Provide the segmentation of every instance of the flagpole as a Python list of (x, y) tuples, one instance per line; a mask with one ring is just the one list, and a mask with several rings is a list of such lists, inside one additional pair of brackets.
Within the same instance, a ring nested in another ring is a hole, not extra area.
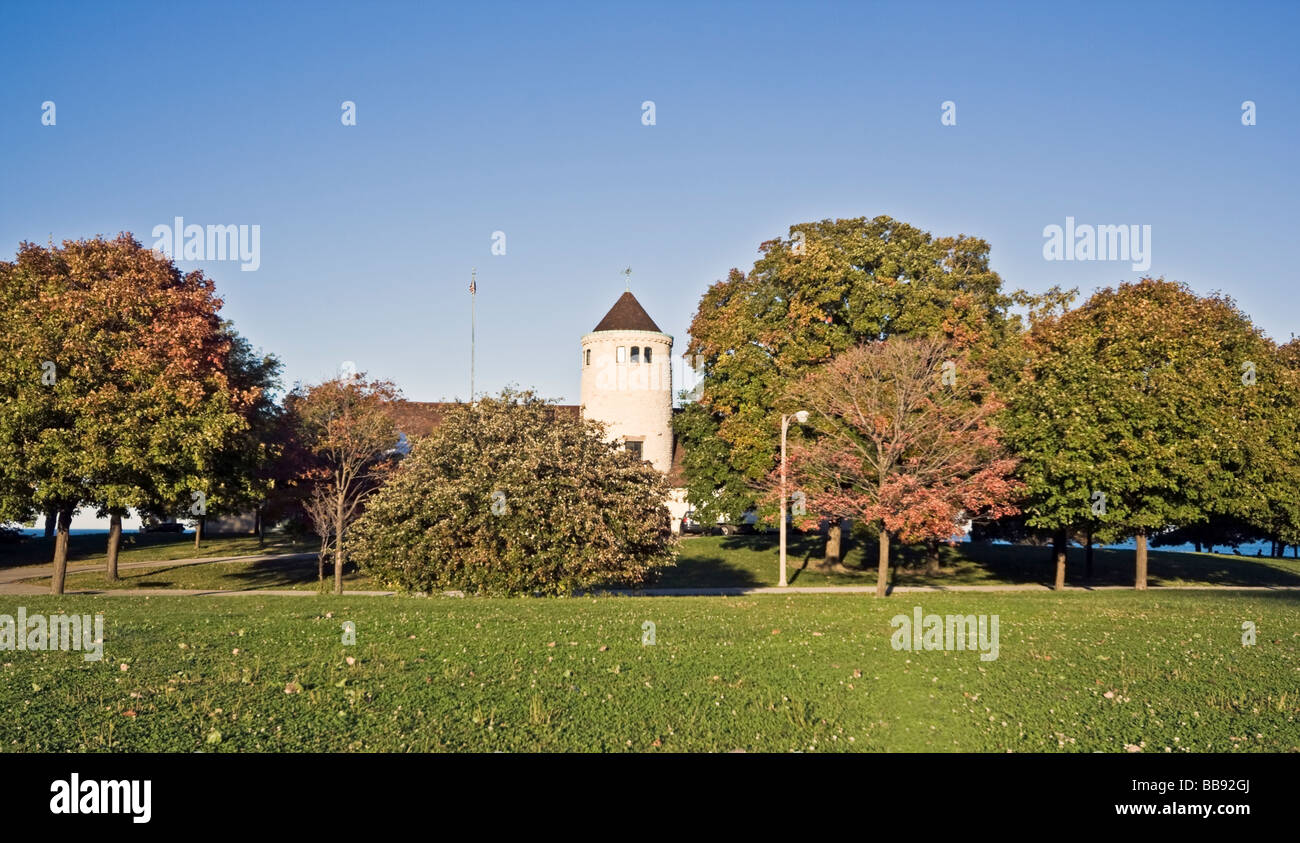
[(475, 351), (475, 343), (476, 321), (475, 309), (476, 291), (476, 269), (472, 269), (472, 274), (470, 287), (471, 299), (471, 359), (470, 382), (470, 400), (471, 406), (474, 402)]

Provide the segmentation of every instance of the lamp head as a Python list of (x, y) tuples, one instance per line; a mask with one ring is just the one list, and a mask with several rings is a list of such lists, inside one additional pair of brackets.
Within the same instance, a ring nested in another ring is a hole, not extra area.
[(806, 424), (808, 420), (809, 416), (809, 412), (805, 410), (801, 410), (794, 414), (795, 419), (801, 424)]

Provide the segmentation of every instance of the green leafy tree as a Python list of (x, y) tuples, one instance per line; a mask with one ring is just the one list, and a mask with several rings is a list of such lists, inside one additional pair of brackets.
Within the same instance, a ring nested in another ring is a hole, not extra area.
[(186, 498), (206, 484), (216, 458), (247, 425), (225, 366), (232, 341), (217, 315), (222, 303), (201, 271), (182, 274), (171, 261), (124, 234), (112, 240), (65, 241), (60, 248), (21, 243), (16, 261), (0, 264), (0, 309), (6, 314), (0, 336), (0, 504), (6, 517), (54, 511), (58, 517), (52, 589), (61, 594), (65, 577), (68, 528), (77, 509), (88, 505), (112, 516), (118, 528), (110, 536), (110, 575), (114, 575), (121, 514), (128, 510)]
[[(1065, 581), (1065, 533), (1085, 529), (1107, 542), (1134, 535), (1137, 544), (1135, 582), (1138, 589), (1147, 587), (1147, 537), (1168, 527), (1200, 523), (1214, 513), (1258, 518), (1268, 507), (1267, 496), (1250, 489), (1252, 483), (1274, 475), (1277, 463), (1264, 435), (1282, 377), (1268, 342), (1230, 300), (1221, 296), (1197, 297), (1183, 284), (1148, 278), (1099, 291), (1078, 309), (1039, 321), (1030, 333), (1028, 362), (1002, 422), (1007, 443), (1022, 460), (1019, 473), (1026, 486), (1026, 524), (1057, 533), (1057, 586)], [(1256, 364), (1256, 381), (1247, 385), (1246, 363)]]
[(656, 570), (673, 562), (673, 547), (664, 479), (653, 467), (605, 440), (599, 423), (566, 418), (531, 392), (510, 392), (453, 408), (434, 432), (418, 441), (392, 478), (374, 497), (354, 527), (349, 553), (374, 579), (390, 587), (423, 592), (455, 589), (484, 594), (569, 594), (591, 586), (641, 584)]
[(228, 342), (225, 367), (235, 408), (244, 423), (215, 454), (207, 473), (207, 502), (205, 515), (198, 518), (195, 533), (196, 548), (201, 539), (206, 515), (256, 511), (259, 539), (262, 534), (262, 511), (277, 478), (275, 468), (283, 453), (285, 444), (280, 434), (283, 427), (283, 408), (275, 402), (280, 389), (281, 362), (277, 357), (259, 352), (227, 322), (222, 326)]
[[(989, 244), (973, 236), (938, 237), (885, 216), (799, 224), (791, 227), (791, 237), (762, 243), (759, 258), (748, 275), (737, 270), (705, 292), (691, 326), (688, 356), (697, 361), (704, 377), (696, 406), (678, 414), (674, 429), (686, 448), (684, 466), (690, 500), (704, 519), (735, 518), (756, 505), (779, 448), (780, 413), (801, 409), (788, 404), (789, 386), (849, 347), (898, 335), (939, 337), (970, 354), (996, 378), (1011, 367), (1000, 360), (1020, 331), (1020, 320), (1009, 312), (1017, 301), (1035, 306), (1037, 298), (1003, 293), (1001, 279), (989, 266)], [(825, 513), (835, 526), (843, 513)]]
[(1209, 514), (1213, 522), (1238, 526), (1238, 533), (1251, 532), (1274, 543), (1274, 554), (1281, 555), (1286, 544), (1300, 544), (1300, 427), (1300, 348), (1295, 341), (1280, 347), (1262, 337), (1255, 338), (1249, 359), (1235, 361), (1242, 388), (1231, 390), (1228, 414), (1240, 429), (1233, 465), (1236, 481), (1234, 490), (1213, 506)]

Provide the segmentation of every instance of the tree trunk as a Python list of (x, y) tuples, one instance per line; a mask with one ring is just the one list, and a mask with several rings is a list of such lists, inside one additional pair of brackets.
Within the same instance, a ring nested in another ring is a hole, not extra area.
[(878, 570), (876, 597), (885, 597), (887, 590), (887, 582), (889, 570), (889, 534), (882, 523), (879, 535)]
[(1202, 542), (1196, 541), (1194, 544), (1195, 552), (1200, 553), (1202, 552)]
[(829, 568), (838, 567), (842, 560), (842, 539), (843, 533), (841, 519), (833, 518), (828, 526), (823, 566)]
[(935, 539), (929, 539), (925, 542), (927, 557), (927, 564), (926, 573), (931, 576), (936, 576), (940, 574), (939, 542)]
[(343, 525), (343, 500), (341, 496), (337, 499), (335, 518), (334, 578), (335, 582), (334, 593), (342, 595), (343, 591)]
[(1086, 541), (1087, 543), (1085, 551), (1086, 571), (1085, 575), (1087, 579), (1091, 580), (1093, 576), (1093, 537), (1090, 529), (1086, 535)]
[(56, 509), (52, 509), (45, 512), (44, 529), (44, 536), (47, 540), (55, 535), (58, 513)]
[(73, 512), (73, 508), (69, 507), (59, 510), (53, 560), (54, 570), (51, 587), (51, 594), (60, 595), (64, 593), (67, 563), (70, 525)]
[(206, 517), (201, 515), (196, 522), (195, 529), (195, 539), (194, 546), (196, 550), (200, 548), (200, 542), (203, 536)]
[(259, 506), (256, 510), (255, 517), (255, 528), (260, 548), (264, 546), (264, 535), (263, 508)]
[(122, 531), (122, 513), (114, 511), (111, 515), (107, 551), (106, 579), (110, 582), (116, 582), (118, 578), (118, 557)]
[(1064, 588), (1066, 575), (1066, 554), (1067, 542), (1065, 530), (1058, 530), (1055, 534), (1053, 539), (1055, 563), (1055, 569), (1054, 590), (1060, 591)]
[(1136, 536), (1136, 573), (1135, 590), (1146, 590), (1147, 584), (1148, 561), (1147, 556), (1147, 538), (1145, 530), (1140, 530)]

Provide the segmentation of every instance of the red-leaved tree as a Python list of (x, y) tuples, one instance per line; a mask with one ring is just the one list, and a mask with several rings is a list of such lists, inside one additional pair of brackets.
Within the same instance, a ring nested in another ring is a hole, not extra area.
[(937, 339), (895, 337), (850, 348), (793, 388), (790, 398), (812, 414), (812, 435), (793, 444), (788, 469), (814, 511), (847, 513), (880, 526), (877, 597), (886, 595), (891, 536), (905, 542), (953, 540), (966, 518), (1014, 515), (1018, 483), (1011, 477), (1017, 461), (1003, 448), (991, 418), (1002, 407), (988, 391), (987, 378), (949, 345)]

